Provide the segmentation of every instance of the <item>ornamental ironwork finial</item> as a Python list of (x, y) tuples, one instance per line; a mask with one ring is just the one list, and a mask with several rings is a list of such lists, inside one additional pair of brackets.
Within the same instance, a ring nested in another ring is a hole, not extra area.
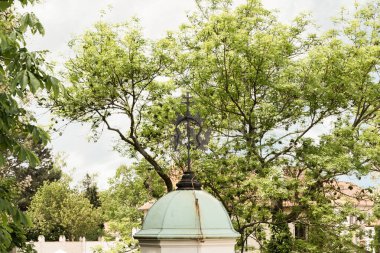
[[(194, 174), (191, 170), (191, 154), (190, 156), (191, 149), (204, 149), (205, 146), (209, 141), (211, 131), (207, 130), (204, 134), (203, 131), (202, 124), (203, 120), (198, 115), (194, 116), (190, 114), (190, 104), (192, 103), (190, 100), (191, 98), (188, 91), (184, 99), (183, 104), (186, 104), (186, 114), (183, 116), (178, 116), (175, 125), (175, 132), (173, 144), (174, 144), (174, 149), (178, 150), (179, 145), (183, 145), (186, 146), (187, 152), (187, 169), (184, 174), (180, 182), (177, 184), (178, 190), (199, 189), (201, 188), (201, 184), (196, 180)], [(179, 127), (182, 124), (186, 124), (186, 136), (184, 137)]]

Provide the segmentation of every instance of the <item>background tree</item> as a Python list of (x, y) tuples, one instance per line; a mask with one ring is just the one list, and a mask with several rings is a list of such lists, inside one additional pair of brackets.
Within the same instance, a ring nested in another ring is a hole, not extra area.
[(82, 190), (84, 194), (84, 195), (90, 202), (93, 206), (95, 208), (97, 208), (101, 206), (101, 203), (98, 191), (98, 188), (95, 180), (95, 176), (94, 175), (90, 176), (87, 172), (84, 178), (81, 183), (82, 185)]
[(30, 141), (25, 140), (24, 145), (30, 149), (35, 154), (39, 160), (39, 164), (33, 165), (25, 161), (20, 160), (16, 157), (12, 155), (8, 156), (4, 165), (0, 167), (0, 178), (12, 179), (18, 186), (18, 193), (16, 199), (18, 207), (23, 211), (26, 211), (30, 204), (31, 199), (41, 185), (42, 186), (45, 181), (56, 181), (60, 179), (62, 173), (60, 169), (54, 165), (54, 161), (51, 153), (51, 149), (47, 147), (29, 140)]
[[(131, 157), (142, 156), (147, 161), (162, 179), (170, 192), (173, 188), (166, 165), (159, 160), (163, 155), (164, 148), (160, 142), (155, 142), (156, 147), (152, 146), (149, 137), (154, 133), (150, 132), (148, 136), (139, 134), (143, 125), (144, 117), (149, 104), (161, 99), (165, 95), (169, 94), (173, 87), (170, 83), (160, 82), (156, 80), (168, 67), (172, 61), (170, 57), (170, 40), (164, 39), (158, 43), (154, 43), (142, 37), (141, 28), (134, 20), (128, 24), (116, 25), (110, 25), (103, 23), (97, 23), (94, 31), (88, 31), (80, 38), (73, 40), (70, 44), (78, 53), (78, 57), (67, 61), (68, 73), (67, 77), (72, 84), (70, 88), (70, 97), (56, 100), (54, 106), (65, 117), (78, 121), (91, 123), (95, 132), (102, 123), (108, 129), (116, 133), (122, 142), (120, 149), (127, 149)], [(126, 120), (127, 129), (117, 127), (109, 117), (116, 114), (120, 114), (122, 118)], [(161, 135), (161, 131), (157, 129), (155, 135)]]
[(25, 230), (24, 232), (25, 226), (30, 226), (31, 224), (29, 219), (18, 209), (17, 209), (13, 203), (14, 193), (12, 186), (12, 183), (14, 183), (7, 180), (0, 180), (0, 200), (1, 198), (0, 214), (2, 221), (1, 226), (2, 238), (1, 236), (0, 252), (8, 252), (14, 247), (24, 247), (26, 239)]
[[(46, 144), (48, 140), (48, 134), (40, 128), (35, 125), (35, 120), (32, 115), (27, 113), (22, 104), (26, 97), (36, 93), (39, 89), (44, 89), (57, 95), (60, 89), (57, 79), (51, 76), (46, 73), (46, 65), (42, 54), (37, 52), (28, 52), (25, 46), (24, 33), (29, 29), (33, 34), (38, 33), (43, 34), (44, 30), (41, 24), (34, 14), (28, 13), (21, 15), (14, 11), (14, 0), (9, 0), (0, 2), (0, 35), (1, 39), (0, 52), (0, 167), (4, 164), (5, 160), (4, 156), (10, 153), (16, 157), (21, 161), (27, 161), (33, 165), (38, 164), (38, 157), (24, 145), (22, 141), (28, 137), (36, 143)], [(11, 203), (12, 197), (8, 188), (2, 186), (0, 197), (0, 235), (0, 251), (5, 252), (12, 246), (22, 246), (24, 242), (23, 227), (29, 223), (26, 217)], [(35, 1), (32, 0), (20, 0), (21, 5), (24, 6)], [(0, 185), (5, 185), (8, 183), (1, 179)]]
[(30, 230), (31, 238), (36, 239), (40, 235), (44, 235), (47, 240), (55, 241), (58, 240), (60, 235), (64, 235), (70, 240), (78, 240), (80, 236), (84, 236), (89, 240), (96, 240), (102, 232), (98, 225), (102, 222), (100, 211), (93, 207), (89, 200), (78, 192), (70, 189), (68, 180), (62, 180), (54, 182), (45, 182), (43, 186), (39, 189), (33, 198), (29, 209), (27, 213), (31, 218), (33, 225)]
[(137, 209), (147, 202), (159, 197), (165, 192), (164, 186), (160, 183), (160, 179), (154, 171), (147, 171), (146, 168), (150, 166), (146, 163), (138, 166), (130, 166), (132, 167), (123, 166), (119, 167), (114, 178), (109, 180), (110, 188), (101, 193), (102, 209), (104, 213), (104, 217), (109, 227), (109, 232), (111, 236), (116, 234), (122, 238), (124, 242), (131, 243), (132, 233), (132, 229), (140, 227), (143, 216), (143, 212)]
[[(170, 177), (172, 170), (168, 163), (180, 169), (184, 162), (169, 150), (170, 138), (176, 113), (184, 110), (177, 95), (181, 89), (189, 90), (194, 95), (192, 111), (200, 113), (205, 120), (205, 126), (213, 129), (213, 141), (209, 146), (209, 152), (193, 154), (193, 166), (205, 188), (215, 195), (225, 206), (241, 236), (239, 244), (242, 252), (248, 237), (253, 237), (269, 252), (289, 252), (296, 250), (303, 252), (357, 252), (350, 240), (352, 234), (343, 235), (343, 231), (357, 228), (340, 225), (348, 214), (356, 215), (358, 211), (348, 205), (339, 206), (339, 211), (335, 211), (341, 191), (336, 181), (338, 176), (347, 175), (364, 176), (379, 169), (380, 146), (379, 121), (379, 92), (378, 69), (380, 56), (379, 39), (379, 4), (375, 2), (362, 6), (357, 5), (355, 15), (344, 13), (335, 29), (322, 33), (309, 33), (310, 21), (306, 15), (300, 15), (290, 24), (283, 24), (258, 1), (250, 0), (234, 9), (229, 1), (197, 1), (200, 11), (189, 17), (189, 22), (183, 25), (177, 34), (169, 33), (165, 39), (147, 44), (137, 27), (97, 24), (94, 31), (88, 32), (73, 43), (77, 55), (67, 63), (67, 76), (72, 85), (68, 98), (56, 101), (55, 108), (60, 114), (73, 120), (91, 122), (95, 131), (105, 125), (109, 130), (116, 132), (129, 149), (120, 143), (117, 150), (134, 155), (143, 164), (148, 163), (164, 181), (168, 191), (173, 189)], [(303, 242), (289, 237), (289, 227), (284, 225), (291, 222), (307, 225), (314, 234)], [(112, 124), (112, 116), (120, 113), (129, 119), (129, 129), (118, 128)], [(272, 234), (268, 243), (263, 232), (269, 225)], [(335, 242), (321, 245), (322, 240)], [(281, 244), (285, 241), (291, 241), (285, 246)]]

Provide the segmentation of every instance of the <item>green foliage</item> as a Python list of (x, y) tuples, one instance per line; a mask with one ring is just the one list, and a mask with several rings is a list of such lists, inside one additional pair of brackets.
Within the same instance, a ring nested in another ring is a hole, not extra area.
[[(342, 206), (342, 214), (337, 215), (332, 212), (334, 206), (327, 203), (338, 198), (340, 190), (334, 182), (337, 176), (350, 174), (365, 175), (379, 166), (379, 128), (375, 127), (380, 106), (376, 97), (380, 86), (373, 76), (379, 74), (374, 65), (379, 64), (378, 34), (368, 34), (377, 27), (370, 20), (379, 20), (375, 10), (379, 11), (377, 4), (357, 8), (358, 13), (369, 13), (346, 18), (341, 25), (343, 30), (319, 35), (306, 33), (310, 22), (305, 16), (299, 16), (289, 25), (281, 24), (274, 15), (263, 8), (259, 1), (249, 1), (245, 4), (233, 9), (222, 6), (216, 10), (208, 10), (208, 15), (194, 15), (178, 34), (178, 42), (183, 48), (175, 79), (197, 95), (197, 110), (202, 112), (210, 128), (215, 129), (215, 142), (210, 145), (211, 153), (201, 156), (197, 163), (200, 177), (208, 188), (223, 202), (232, 217), (236, 227), (245, 237), (267, 222), (273, 223), (281, 212), (285, 216), (281, 226), (273, 224), (270, 251), (278, 250), (288, 252), (292, 250), (292, 239), (288, 237), (287, 223), (303, 220), (324, 224), (326, 232), (334, 242), (352, 244), (347, 240), (340, 240), (337, 235), (344, 229), (338, 226), (345, 214)], [(310, 242), (319, 246), (318, 250), (329, 252), (330, 246), (318, 244), (324, 240), (320, 237)], [(351, 24), (359, 20), (362, 25), (350, 30)], [(284, 238), (290, 242), (285, 245), (281, 243)], [(317, 131), (322, 126), (326, 131)], [(291, 206), (283, 205), (291, 202)]]
[[(39, 90), (44, 89), (57, 96), (60, 90), (60, 85), (57, 79), (47, 74), (45, 70), (46, 66), (42, 53), (36, 52), (28, 52), (25, 47), (25, 43), (23, 35), (29, 27), (31, 33), (43, 33), (43, 27), (34, 14), (26, 13), (21, 16), (16, 14), (12, 7), (13, 1), (7, 1), (0, 7), (3, 9), (0, 16), (0, 37), (1, 41), (0, 60), (0, 105), (0, 149), (3, 155), (8, 149), (21, 160), (28, 160), (32, 165), (38, 163), (38, 158), (15, 137), (20, 136), (30, 137), (35, 142), (41, 142), (45, 145), (48, 139), (48, 134), (40, 128), (33, 124), (34, 119), (21, 107), (19, 102), (14, 98), (24, 99), (29, 94), (34, 94)], [(1, 156), (0, 160), (0, 164), (4, 163), (5, 157)], [(24, 6), (31, 1), (21, 1)]]
[(373, 247), (376, 253), (380, 252), (380, 226), (376, 225), (378, 226), (375, 226), (375, 232), (373, 244)]
[(13, 193), (10, 191), (11, 187), (10, 182), (5, 180), (1, 180), (0, 183), (0, 236), (0, 252), (7, 252), (11, 250), (14, 246), (20, 247), (24, 247), (26, 238), (24, 232), (24, 228), (31, 225), (29, 218), (23, 213), (14, 205), (12, 197)]
[(23, 140), (23, 144), (37, 156), (40, 162), (34, 166), (29, 163), (19, 159), (11, 154), (9, 154), (4, 165), (0, 167), (0, 179), (4, 179), (13, 180), (15, 185), (17, 185), (18, 195), (15, 200), (21, 211), (26, 211), (30, 204), (31, 199), (39, 187), (43, 185), (44, 181), (55, 181), (60, 179), (62, 171), (55, 166), (51, 152), (51, 150), (41, 144), (37, 144), (30, 140)]
[(102, 220), (99, 210), (94, 208), (87, 198), (83, 197), (80, 193), (70, 189), (68, 181), (58, 181), (56, 182), (45, 182), (43, 186), (37, 191), (32, 200), (28, 213), (31, 218), (33, 225), (30, 230), (31, 237), (35, 239), (40, 235), (44, 235), (47, 240), (58, 240), (60, 235), (64, 235), (70, 240), (78, 240), (80, 236), (84, 236), (89, 240), (96, 240), (101, 233), (99, 226)]
[(147, 172), (146, 168), (147, 164), (143, 164), (131, 167), (122, 166), (118, 168), (116, 176), (109, 181), (110, 185), (109, 189), (101, 194), (102, 207), (110, 232), (109, 236), (118, 235), (122, 237), (123, 241), (129, 244), (134, 243), (131, 239), (132, 231), (133, 228), (138, 228), (141, 224), (143, 216), (143, 212), (137, 209), (147, 202), (152, 200), (152, 196), (158, 198), (164, 194), (164, 187), (159, 183), (159, 179), (155, 173), (151, 172)]
[[(205, 119), (204, 126), (213, 130), (213, 140), (207, 152), (192, 152), (193, 167), (205, 188), (221, 201), (230, 215), (236, 229), (242, 234), (239, 244), (240, 250), (251, 235), (275, 252), (332, 252), (354, 252), (358, 250), (349, 239), (359, 228), (339, 225), (347, 215), (361, 213), (351, 205), (338, 205), (342, 190), (337, 182), (337, 177), (343, 175), (363, 176), (380, 169), (379, 95), (380, 87), (378, 80), (380, 59), (379, 34), (379, 2), (357, 5), (355, 15), (343, 13), (334, 30), (316, 34), (307, 32), (312, 23), (306, 15), (300, 15), (289, 24), (282, 24), (274, 14), (264, 8), (259, 1), (251, 0), (233, 9), (229, 1), (206, 1), (197, 1), (200, 11), (189, 16), (189, 22), (181, 26), (179, 33), (168, 33), (166, 38), (155, 42), (144, 39), (137, 24), (115, 26), (99, 23), (72, 44), (77, 56), (67, 62), (67, 78), (72, 84), (69, 98), (55, 100), (54, 110), (72, 120), (92, 123), (95, 132), (104, 126), (117, 133), (121, 141), (115, 149), (138, 159), (140, 168), (149, 173), (153, 169), (165, 183), (168, 191), (174, 189), (171, 179), (176, 177), (174, 171), (184, 167), (183, 157), (176, 155), (169, 149), (173, 123), (177, 113), (184, 112), (177, 94), (187, 89), (194, 95), (192, 109)], [(306, 241), (290, 239), (287, 223), (309, 224), (310, 235)], [(112, 124), (111, 116), (120, 115), (127, 117), (127, 128), (118, 128)], [(264, 232), (267, 224), (273, 232), (269, 243)], [(139, 221), (137, 216), (130, 214), (133, 219), (125, 224)], [(370, 195), (369, 191), (363, 190), (363, 195)], [(348, 236), (340, 236), (345, 230)]]
[(18, 249), (18, 252), (23, 253), (39, 253), (34, 249), (34, 245), (32, 244), (27, 244), (26, 246), (20, 249)]
[(96, 246), (91, 249), (92, 251), (92, 253), (104, 253), (103, 247), (99, 245), (100, 246)]
[[(46, 145), (49, 136), (45, 131), (35, 125), (35, 119), (23, 108), (22, 104), (31, 95), (35, 95), (40, 90), (45, 90), (56, 96), (57, 96), (61, 89), (57, 79), (47, 74), (46, 65), (42, 53), (36, 52), (28, 52), (25, 46), (24, 34), (28, 29), (33, 34), (37, 33), (44, 34), (43, 27), (34, 14), (28, 13), (21, 15), (15, 12), (14, 3), (16, 2), (12, 0), (0, 1), (0, 114), (0, 166), (3, 166), (6, 160), (6, 156), (10, 154), (15, 157), (20, 161), (28, 162), (32, 167), (36, 166), (39, 161), (38, 157), (29, 148), (24, 145), (23, 140), (30, 138), (36, 144)], [(1, 218), (0, 225), (0, 251), (5, 252), (10, 247), (15, 245), (21, 247), (25, 241), (24, 226), (28, 225), (26, 218), (11, 202), (10, 191), (6, 190), (2, 190), (0, 197), (0, 214)], [(21, 5), (24, 6), (35, 1), (33, 0), (20, 0)], [(0, 183), (4, 184), (4, 179), (0, 179)]]
[(90, 176), (87, 172), (85, 176), (85, 177), (82, 181), (82, 188), (84, 195), (90, 202), (94, 208), (97, 208), (101, 206), (101, 204), (97, 186), (95, 180), (94, 176)]
[[(144, 38), (136, 20), (128, 24), (110, 25), (103, 23), (97, 23), (94, 30), (86, 32), (83, 36), (71, 42), (71, 46), (76, 50), (78, 57), (67, 62), (67, 78), (73, 85), (67, 89), (70, 96), (56, 100), (53, 109), (58, 110), (62, 116), (83, 122), (91, 122), (96, 138), (98, 127), (102, 125), (115, 133), (120, 137), (121, 142), (117, 149), (123, 152), (128, 151), (129, 156), (135, 157), (140, 153), (164, 181), (169, 191), (173, 188), (172, 183), (162, 162), (154, 158), (158, 156), (164, 158), (164, 151), (167, 147), (167, 143), (160, 142), (157, 138), (168, 138), (169, 131), (160, 131), (166, 119), (162, 122), (158, 115), (150, 113), (153, 123), (146, 117), (151, 111), (150, 107), (160, 108), (159, 101), (168, 96), (174, 87), (170, 82), (160, 82), (156, 80), (170, 65), (172, 61), (170, 57), (171, 39), (164, 39), (158, 43), (154, 43)], [(126, 129), (120, 129), (114, 126), (110, 116), (119, 113), (126, 122)], [(170, 110), (166, 113), (160, 113), (164, 117), (174, 113)], [(148, 124), (153, 124), (153, 128), (143, 127)], [(145, 150), (149, 144), (150, 151)], [(153, 141), (152, 136), (156, 137)]]
[(289, 229), (287, 221), (286, 221), (284, 216), (281, 212), (277, 212), (274, 216), (273, 220), (273, 224), (271, 226), (271, 237), (269, 242), (267, 246), (266, 247), (266, 252), (275, 253), (287, 253), (292, 252), (293, 244), (292, 236)]

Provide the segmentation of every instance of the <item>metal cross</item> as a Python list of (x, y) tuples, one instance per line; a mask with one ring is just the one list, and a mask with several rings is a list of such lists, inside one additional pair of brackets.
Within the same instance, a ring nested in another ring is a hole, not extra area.
[[(202, 119), (197, 115), (193, 117), (190, 113), (190, 104), (191, 104), (189, 92), (188, 91), (184, 99), (186, 100), (181, 103), (186, 104), (186, 114), (183, 116), (178, 116), (175, 123), (176, 129), (175, 127), (174, 144), (174, 149), (177, 150), (179, 145), (181, 144), (182, 136), (181, 132), (179, 128), (179, 125), (186, 122), (186, 137), (187, 159), (187, 171), (191, 171), (191, 160), (190, 156), (191, 144), (192, 144), (191, 140), (192, 138), (195, 145), (194, 149), (198, 148), (203, 149), (204, 147), (209, 141), (211, 131), (208, 130), (205, 132), (203, 137), (201, 137), (202, 131)], [(195, 128), (190, 124), (192, 123), (197, 126), (199, 129), (197, 133), (195, 133)]]

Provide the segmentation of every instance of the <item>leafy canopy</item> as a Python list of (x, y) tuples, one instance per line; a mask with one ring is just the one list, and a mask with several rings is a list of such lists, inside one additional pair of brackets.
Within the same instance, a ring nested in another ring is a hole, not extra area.
[[(229, 1), (197, 1), (199, 9), (177, 33), (169, 33), (163, 40), (151, 41), (143, 38), (140, 28), (133, 25), (111, 25), (100, 23), (72, 43), (76, 56), (67, 62), (67, 78), (72, 84), (68, 91), (70, 97), (56, 100), (53, 107), (59, 114), (72, 120), (92, 123), (95, 131), (105, 127), (119, 135), (121, 141), (116, 144), (116, 150), (133, 156), (147, 171), (154, 170), (164, 182), (168, 191), (173, 190), (173, 183), (177, 178), (175, 172), (184, 167), (183, 158), (175, 155), (170, 149), (173, 122), (177, 113), (185, 112), (177, 93), (188, 89), (193, 95), (192, 112), (198, 112), (205, 119), (204, 126), (214, 131), (208, 152), (193, 152), (193, 166), (205, 188), (216, 196), (224, 205), (232, 218), (235, 228), (241, 235), (239, 246), (242, 252), (248, 238), (253, 237), (267, 252), (333, 252), (354, 252), (358, 250), (350, 241), (358, 227), (344, 227), (342, 222), (348, 214), (357, 215), (359, 211), (349, 205), (337, 205), (342, 192), (336, 178), (342, 175), (364, 176), (380, 169), (379, 96), (379, 61), (380, 57), (379, 32), (379, 2), (356, 6), (355, 14), (344, 13), (334, 29), (326, 32), (310, 33), (309, 28), (312, 24), (307, 16), (301, 14), (290, 24), (281, 23), (271, 11), (265, 9), (259, 1), (249, 0), (234, 9)], [(309, 226), (309, 239), (302, 241), (290, 237), (287, 224), (291, 222)], [(126, 119), (127, 127), (119, 127), (112, 118), (119, 114)], [(271, 231), (270, 239), (265, 233), (268, 227)]]
[[(35, 119), (28, 113), (22, 104), (30, 95), (34, 95), (40, 90), (45, 90), (53, 95), (57, 96), (61, 89), (57, 79), (51, 76), (47, 72), (47, 68), (42, 54), (37, 52), (28, 52), (25, 46), (24, 33), (29, 29), (33, 34), (38, 33), (44, 34), (44, 30), (41, 24), (34, 14), (28, 13), (21, 15), (16, 12), (14, 7), (15, 1), (10, 0), (0, 2), (0, 166), (4, 165), (5, 161), (6, 155), (10, 154), (22, 161), (26, 161), (34, 166), (39, 162), (38, 157), (24, 145), (23, 140), (30, 138), (35, 143), (47, 144), (48, 138), (48, 134), (40, 128), (35, 125)], [(21, 246), (25, 241), (25, 237), (23, 233), (23, 226), (30, 224), (26, 216), (17, 209), (12, 203), (12, 198), (11, 193), (5, 180), (1, 180), (0, 201), (0, 251), (5, 252), (14, 246)], [(35, 1), (32, 0), (20, 0), (21, 5), (24, 6)]]
[(40, 235), (44, 235), (46, 240), (57, 241), (60, 235), (64, 235), (70, 240), (77, 240), (82, 236), (86, 237), (89, 240), (96, 240), (101, 232), (99, 225), (102, 220), (99, 210), (93, 207), (89, 200), (81, 194), (71, 189), (70, 189), (68, 180), (63, 180), (55, 182), (46, 182), (37, 192), (33, 198), (29, 209), (27, 213), (30, 217), (33, 223), (33, 225), (30, 230), (31, 235), (35, 239)]

